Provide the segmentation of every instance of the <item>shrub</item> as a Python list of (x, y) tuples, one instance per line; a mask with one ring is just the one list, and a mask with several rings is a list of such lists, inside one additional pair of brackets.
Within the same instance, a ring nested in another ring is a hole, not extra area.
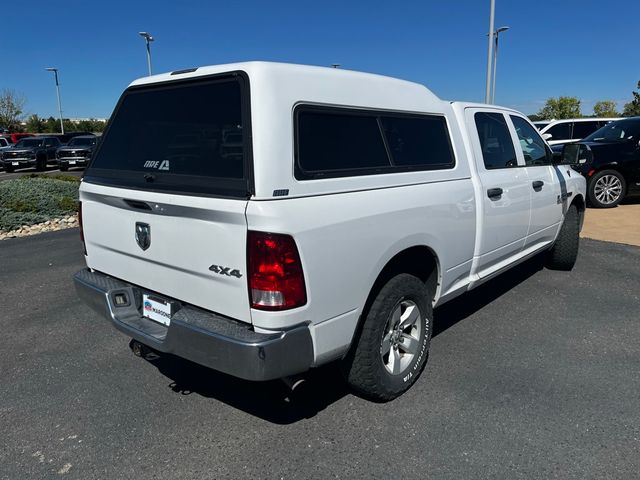
[(46, 220), (71, 214), (76, 212), (78, 207), (78, 193), (79, 181), (76, 177), (61, 175), (65, 179), (46, 176), (26, 176), (15, 179), (0, 182), (0, 230), (11, 230), (24, 225), (30, 225), (42, 222)]

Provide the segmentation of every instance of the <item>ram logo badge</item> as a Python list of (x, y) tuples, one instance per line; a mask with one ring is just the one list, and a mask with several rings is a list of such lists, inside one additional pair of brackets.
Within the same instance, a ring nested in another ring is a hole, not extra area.
[(151, 241), (150, 232), (150, 225), (146, 223), (140, 222), (136, 222), (135, 229), (135, 237), (136, 241), (139, 246), (143, 251), (148, 249), (150, 245)]
[(242, 275), (239, 270), (235, 269), (232, 270), (231, 267), (227, 267), (216, 265), (211, 265), (209, 268), (210, 271), (217, 273), (221, 275), (232, 276), (237, 278), (241, 278), (243, 276)]

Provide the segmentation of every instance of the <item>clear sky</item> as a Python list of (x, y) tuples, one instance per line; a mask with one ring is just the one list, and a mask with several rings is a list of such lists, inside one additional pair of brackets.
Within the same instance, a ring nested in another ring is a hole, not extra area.
[[(345, 68), (394, 76), (425, 84), (443, 99), (480, 101), (484, 99), (489, 0), (464, 0), (378, 1), (374, 0), (270, 1), (141, 1), (59, 2), (35, 0), (26, 5), (6, 5), (0, 29), (3, 55), (0, 64), (0, 88), (13, 88), (27, 97), (26, 111), (44, 116), (57, 115), (53, 75), (43, 69), (50, 66), (59, 67), (64, 117), (109, 117), (122, 90), (135, 78), (146, 75), (146, 52), (138, 31), (150, 31), (156, 39), (151, 48), (154, 73), (204, 65), (250, 60), (268, 60), (320, 65), (339, 63)], [(500, 37), (496, 102), (531, 114), (539, 110), (549, 96), (569, 95), (581, 98), (584, 114), (590, 114), (595, 100), (610, 99), (624, 104), (640, 79), (640, 0), (527, 0), (496, 0), (496, 26), (508, 25), (512, 28)]]

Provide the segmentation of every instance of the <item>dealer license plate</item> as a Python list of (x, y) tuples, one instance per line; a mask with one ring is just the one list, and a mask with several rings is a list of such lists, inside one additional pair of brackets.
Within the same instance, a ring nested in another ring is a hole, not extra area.
[(74, 160), (70, 160), (68, 163), (71, 165), (75, 165), (76, 163), (76, 161)]
[(12, 165), (15, 166), (19, 165), (19, 162), (12, 162)]
[(143, 294), (143, 316), (169, 327), (172, 313), (172, 307), (171, 303), (160, 298), (150, 296), (146, 294)]

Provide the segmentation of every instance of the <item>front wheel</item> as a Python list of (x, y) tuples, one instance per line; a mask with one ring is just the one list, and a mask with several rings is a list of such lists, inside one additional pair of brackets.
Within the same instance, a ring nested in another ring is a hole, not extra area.
[(371, 399), (379, 401), (389, 401), (399, 396), (413, 385), (426, 365), (432, 330), (432, 317), (431, 296), (423, 282), (415, 276), (407, 274), (399, 274), (388, 281), (378, 293), (367, 313), (356, 345), (343, 362), (343, 369), (347, 382), (358, 392)]
[(46, 168), (46, 158), (44, 157), (39, 157), (36, 161), (36, 170), (39, 171), (44, 171)]
[(579, 228), (580, 219), (576, 205), (571, 205), (566, 213), (565, 218), (553, 247), (549, 250), (546, 264), (548, 269), (559, 270), (570, 271), (574, 266), (577, 258), (579, 247)]
[(61, 171), (65, 171), (64, 172), (68, 171), (69, 168), (67, 164), (63, 165), (62, 164), (59, 166), (59, 170)]
[(13, 173), (15, 170), (13, 166), (5, 166), (5, 171), (8, 173)]
[(588, 196), (590, 204), (597, 208), (611, 208), (616, 206), (621, 202), (625, 195), (626, 187), (626, 182), (620, 173), (614, 170), (603, 170), (593, 175), (589, 182), (588, 191)]

